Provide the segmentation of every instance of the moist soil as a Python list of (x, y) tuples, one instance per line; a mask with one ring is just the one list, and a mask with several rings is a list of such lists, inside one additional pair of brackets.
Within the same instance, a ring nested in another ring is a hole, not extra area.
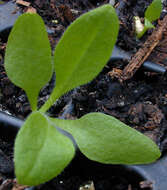
[[(50, 115), (56, 117), (72, 118), (73, 119), (78, 118), (89, 112), (100, 112), (114, 116), (123, 122), (136, 129), (151, 138), (160, 148), (164, 154), (167, 148), (167, 122), (166, 118), (167, 112), (167, 74), (163, 75), (147, 71), (143, 69), (139, 69), (135, 75), (130, 79), (122, 83), (117, 80), (112, 78), (109, 73), (113, 68), (122, 69), (129, 63), (126, 61), (118, 60), (116, 61), (109, 61), (100, 74), (90, 83), (77, 88), (65, 95), (58, 101), (54, 105), (49, 111)], [(55, 189), (62, 190), (72, 189), (77, 190), (80, 186), (93, 180), (96, 190), (104, 189), (123, 190), (129, 190), (150, 189), (149, 187), (145, 188), (140, 188), (140, 183), (143, 179), (135, 173), (131, 172), (124, 167), (116, 167), (108, 168), (104, 165), (89, 161), (82, 155), (78, 152), (77, 156), (61, 175), (46, 184), (36, 187), (36, 189), (49, 190)], [(29, 1), (31, 5), (42, 17), (47, 26), (48, 34), (53, 50), (61, 36), (70, 23), (82, 14), (98, 6), (108, 3), (108, 0), (58, 0), (35, 0)], [(152, 0), (130, 0), (128, 1), (116, 1), (117, 13), (120, 20), (120, 30), (117, 45), (126, 51), (134, 53), (141, 47), (153, 30), (148, 31), (141, 40), (136, 39), (133, 27), (133, 16), (144, 17), (144, 12)], [(6, 37), (0, 39), (0, 110), (9, 113), (21, 119), (25, 119), (31, 111), (27, 98), (23, 90), (13, 85), (7, 77), (3, 66), (6, 41)], [(6, 190), (10, 189), (14, 190), (14, 186), (13, 153), (13, 144), (0, 139), (0, 190)], [(149, 60), (167, 67), (167, 54), (164, 47), (167, 45), (167, 41), (165, 41), (156, 47), (148, 58)], [(52, 90), (55, 82), (55, 76), (53, 76), (52, 81), (41, 90), (38, 105), (40, 106), (45, 102)], [(20, 5), (18, 8), (23, 12), (27, 11), (27, 7)], [(166, 11), (167, 2), (164, 1), (164, 9)], [(161, 19), (165, 16), (165, 11), (161, 15)], [(25, 189), (25, 187), (18, 187), (15, 189)]]

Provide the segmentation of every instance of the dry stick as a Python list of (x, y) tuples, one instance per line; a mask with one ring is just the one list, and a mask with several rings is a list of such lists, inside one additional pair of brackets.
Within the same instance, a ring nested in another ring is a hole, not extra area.
[(141, 66), (143, 63), (148, 57), (151, 53), (152, 51), (157, 45), (162, 38), (164, 32), (167, 31), (167, 15), (166, 15), (153, 32), (151, 36), (150, 35), (144, 44), (131, 59), (129, 63), (123, 70), (119, 76), (117, 76), (118, 78), (121, 82), (126, 80), (130, 79)]

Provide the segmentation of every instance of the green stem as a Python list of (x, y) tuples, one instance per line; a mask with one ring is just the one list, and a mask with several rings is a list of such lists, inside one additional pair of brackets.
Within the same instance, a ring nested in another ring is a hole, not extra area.
[(55, 103), (53, 102), (57, 102), (56, 101), (60, 96), (61, 95), (54, 93), (57, 91), (54, 91), (50, 96), (49, 98), (45, 103), (39, 110), (40, 112), (44, 113)]
[(148, 29), (145, 25), (143, 29), (141, 32), (137, 34), (137, 38), (140, 39), (145, 33)]
[(36, 111), (37, 109), (37, 101), (38, 97), (37, 99), (38, 95), (38, 92), (34, 91), (35, 92), (32, 92), (28, 90), (26, 90), (26, 94), (30, 103), (30, 108), (31, 106), (32, 111)]

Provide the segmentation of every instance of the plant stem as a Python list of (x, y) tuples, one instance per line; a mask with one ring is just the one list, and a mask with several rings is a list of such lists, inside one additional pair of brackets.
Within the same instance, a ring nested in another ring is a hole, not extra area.
[(145, 33), (148, 29), (145, 25), (143, 29), (141, 32), (137, 34), (137, 38), (140, 39)]
[(58, 91), (54, 91), (50, 96), (49, 98), (39, 110), (40, 112), (45, 113), (57, 100), (60, 96), (60, 93), (55, 93)]

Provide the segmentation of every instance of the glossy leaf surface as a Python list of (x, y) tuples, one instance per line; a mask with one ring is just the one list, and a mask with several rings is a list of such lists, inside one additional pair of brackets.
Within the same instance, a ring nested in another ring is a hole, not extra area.
[(162, 5), (161, 0), (153, 0), (153, 1), (147, 9), (145, 13), (145, 17), (148, 21), (152, 22), (158, 19), (159, 17), (160, 19), (160, 15), (162, 10)]
[(104, 163), (119, 164), (137, 164), (150, 163), (156, 160), (160, 156), (160, 152), (158, 148), (154, 142), (147, 137), (135, 130), (126, 125), (113, 117), (100, 113), (92, 113), (88, 114), (77, 120), (70, 120), (50, 119), (56, 124), (54, 125), (58, 126), (72, 134), (78, 146), (82, 153), (86, 155), (89, 159)]
[(55, 100), (68, 91), (78, 86), (86, 83), (92, 80), (102, 69), (109, 59), (113, 48), (117, 38), (119, 26), (119, 22), (116, 14), (114, 8), (110, 5), (105, 5), (83, 15), (71, 24), (62, 37), (60, 41), (56, 47), (54, 55), (54, 61), (56, 76), (56, 86), (49, 100), (46, 105), (42, 109), (42, 111), (46, 111), (54, 102)]
[(15, 168), (15, 172), (18, 182), (18, 183), (31, 186), (40, 184), (45, 182), (57, 176), (69, 163), (72, 159), (74, 155), (74, 148), (73, 144), (70, 139), (58, 132), (56, 128), (49, 123), (47, 117), (43, 115), (39, 112), (33, 112), (28, 118), (19, 132), (16, 139), (15, 143), (14, 156)]
[(50, 45), (45, 27), (43, 21), (39, 15), (35, 14), (24, 14), (18, 18), (9, 36), (6, 50), (5, 59), (5, 68), (8, 76), (13, 83), (26, 91), (28, 97), (31, 104), (32, 109), (35, 110), (37, 105), (37, 100), (38, 94), (41, 88), (50, 80), (52, 73), (51, 52)]

